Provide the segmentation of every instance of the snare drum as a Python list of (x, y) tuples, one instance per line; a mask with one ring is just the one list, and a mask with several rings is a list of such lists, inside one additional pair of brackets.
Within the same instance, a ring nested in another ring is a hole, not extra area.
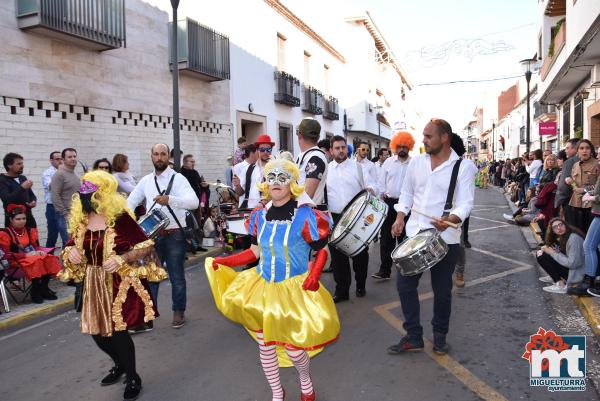
[(154, 238), (165, 228), (169, 225), (170, 221), (166, 214), (159, 209), (154, 209), (142, 218), (138, 223), (141, 228), (144, 232), (148, 238)]
[(404, 276), (410, 276), (419, 274), (429, 269), (435, 265), (445, 257), (448, 251), (448, 246), (445, 241), (441, 238), (441, 233), (434, 229), (429, 229), (420, 232), (413, 237), (407, 238), (394, 249), (391, 256), (394, 264), (399, 273)]
[(227, 231), (235, 234), (244, 235), (248, 235), (248, 231), (246, 230), (245, 223), (246, 220), (250, 214), (249, 210), (245, 209), (244, 211), (240, 211), (240, 214), (230, 215), (225, 217), (227, 226)]
[(339, 221), (335, 225), (330, 236), (330, 244), (346, 255), (352, 257), (358, 254), (368, 247), (379, 232), (388, 212), (388, 208), (387, 204), (367, 191), (363, 190), (353, 198), (343, 211)]

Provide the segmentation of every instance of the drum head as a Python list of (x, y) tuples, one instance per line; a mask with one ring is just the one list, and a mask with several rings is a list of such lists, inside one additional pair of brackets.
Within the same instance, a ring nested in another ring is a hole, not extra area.
[(333, 239), (337, 238), (343, 234), (345, 230), (358, 216), (360, 214), (366, 203), (366, 199), (369, 195), (369, 192), (363, 191), (356, 196), (346, 208), (343, 212), (341, 218), (335, 226), (331, 235), (332, 240)]
[(436, 235), (436, 230), (426, 230), (421, 232), (414, 237), (408, 238), (401, 243), (394, 251), (394, 256), (402, 256), (409, 255), (422, 248)]

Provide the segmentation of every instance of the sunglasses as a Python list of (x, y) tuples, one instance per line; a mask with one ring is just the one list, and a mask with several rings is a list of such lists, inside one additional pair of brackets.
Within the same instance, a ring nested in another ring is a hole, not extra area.
[(258, 151), (262, 153), (263, 152), (272, 152), (272, 149), (274, 148), (270, 147), (268, 148), (258, 148)]
[(107, 166), (98, 166), (98, 169), (107, 170), (109, 170), (109, 167)]

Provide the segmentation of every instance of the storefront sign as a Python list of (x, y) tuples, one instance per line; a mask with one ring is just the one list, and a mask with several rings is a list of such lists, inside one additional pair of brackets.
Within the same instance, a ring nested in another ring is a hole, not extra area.
[(539, 135), (556, 135), (557, 133), (557, 125), (556, 121), (553, 121), (549, 122), (540, 122), (539, 125)]

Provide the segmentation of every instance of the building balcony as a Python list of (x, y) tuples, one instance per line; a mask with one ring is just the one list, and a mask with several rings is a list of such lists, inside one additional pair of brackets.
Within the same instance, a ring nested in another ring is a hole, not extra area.
[(302, 110), (315, 115), (319, 115), (323, 114), (323, 106), (324, 100), (323, 95), (320, 91), (315, 88), (311, 86), (304, 86), (303, 91), (303, 99)]
[[(177, 22), (178, 46), (178, 68), (183, 74), (190, 75), (205, 81), (218, 81), (230, 79), (230, 65), (229, 38), (191, 19), (188, 18)], [(171, 50), (171, 34), (169, 34), (169, 47)]]
[(124, 45), (126, 39), (125, 30), (125, 0), (16, 0), (16, 15), (19, 28), (76, 44), (93, 50), (100, 51), (118, 48)]
[(544, 81), (548, 75), (558, 56), (561, 52), (565, 45), (566, 41), (566, 20), (563, 19), (557, 23), (557, 26), (551, 28), (551, 33), (552, 37), (548, 53), (544, 60), (540, 70), (540, 76), (542, 81)]
[(542, 104), (536, 101), (533, 106), (534, 110), (533, 117), (535, 121), (556, 121), (556, 108), (554, 105), (550, 105)]
[(296, 107), (300, 106), (300, 81), (292, 75), (282, 71), (275, 71), (275, 85), (276, 87), (274, 97), (274, 101), (278, 103), (287, 105), (292, 107)]
[(338, 100), (332, 96), (328, 96), (324, 101), (324, 105), (323, 118), (331, 120), (339, 120), (339, 109)]

